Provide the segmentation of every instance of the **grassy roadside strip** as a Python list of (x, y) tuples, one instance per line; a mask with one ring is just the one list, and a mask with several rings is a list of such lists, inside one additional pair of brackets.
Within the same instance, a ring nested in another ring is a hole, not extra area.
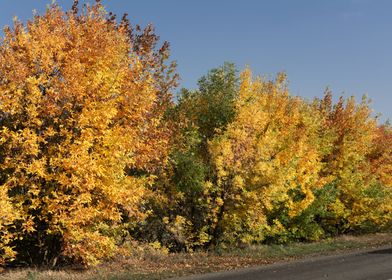
[(392, 245), (392, 233), (379, 233), (357, 236), (342, 236), (332, 239), (311, 243), (295, 243), (284, 245), (257, 245), (244, 248), (222, 249), (209, 252), (182, 253), (168, 254), (158, 250), (144, 249), (136, 250), (130, 257), (118, 257), (95, 268), (86, 270), (69, 269), (57, 271), (31, 269), (11, 270), (5, 271), (0, 275), (0, 279), (14, 280), (18, 279), (37, 280), (80, 280), (84, 279), (111, 280), (128, 280), (132, 279), (143, 280), (155, 280), (188, 275), (227, 270), (274, 263), (310, 257), (348, 252), (388, 245)]

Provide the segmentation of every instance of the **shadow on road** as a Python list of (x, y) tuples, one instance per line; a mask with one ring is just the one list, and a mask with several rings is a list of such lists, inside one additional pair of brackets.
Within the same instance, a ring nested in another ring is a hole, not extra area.
[(372, 251), (367, 254), (392, 254), (392, 248), (387, 248), (389, 249), (384, 249)]

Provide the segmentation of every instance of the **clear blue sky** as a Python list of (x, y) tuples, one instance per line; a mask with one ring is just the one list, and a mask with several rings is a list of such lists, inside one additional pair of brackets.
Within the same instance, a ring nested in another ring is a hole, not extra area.
[[(383, 119), (392, 118), (392, 1), (386, 0), (225, 0), (146, 0), (140, 1), (102, 0), (108, 11), (112, 11), (119, 15), (128, 13), (132, 22), (144, 25), (152, 21), (160, 38), (171, 42), (172, 56), (178, 63), (182, 86), (194, 88), (199, 77), (209, 69), (220, 65), (225, 61), (235, 62), (241, 70), (248, 64), (255, 74), (272, 75), (280, 71), (287, 71), (292, 94), (308, 97), (321, 96), (326, 86), (330, 86), (335, 94), (354, 95), (359, 98), (365, 93), (372, 99), (374, 110), (383, 114)], [(23, 20), (31, 17), (33, 8), (41, 12), (50, 1), (16, 0), (11, 1), (1, 0), (0, 25), (12, 24), (12, 17), (16, 15)], [(71, 5), (72, 0), (64, 1), (59, 0), (59, 4), (68, 9)]]

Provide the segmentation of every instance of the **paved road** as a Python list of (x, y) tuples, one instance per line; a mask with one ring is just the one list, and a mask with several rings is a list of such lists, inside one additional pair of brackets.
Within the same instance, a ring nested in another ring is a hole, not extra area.
[(363, 252), (335, 256), (321, 257), (288, 263), (277, 264), (266, 266), (239, 270), (234, 272), (212, 273), (200, 276), (196, 276), (185, 278), (179, 278), (182, 280), (272, 280), (315, 280), (319, 279), (356, 280), (392, 280), (392, 247), (386, 247)]

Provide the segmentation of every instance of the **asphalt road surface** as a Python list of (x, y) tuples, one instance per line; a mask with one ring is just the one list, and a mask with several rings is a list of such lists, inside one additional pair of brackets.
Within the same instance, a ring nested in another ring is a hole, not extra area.
[(262, 267), (258, 267), (229, 272), (213, 273), (203, 275), (184, 278), (178, 278), (184, 280), (252, 280), (284, 280), (288, 279), (293, 280), (313, 280), (322, 279), (363, 280), (367, 279), (372, 280), (392, 280), (392, 247), (386, 247), (373, 250), (334, 256), (320, 257), (299, 261), (271, 265)]

